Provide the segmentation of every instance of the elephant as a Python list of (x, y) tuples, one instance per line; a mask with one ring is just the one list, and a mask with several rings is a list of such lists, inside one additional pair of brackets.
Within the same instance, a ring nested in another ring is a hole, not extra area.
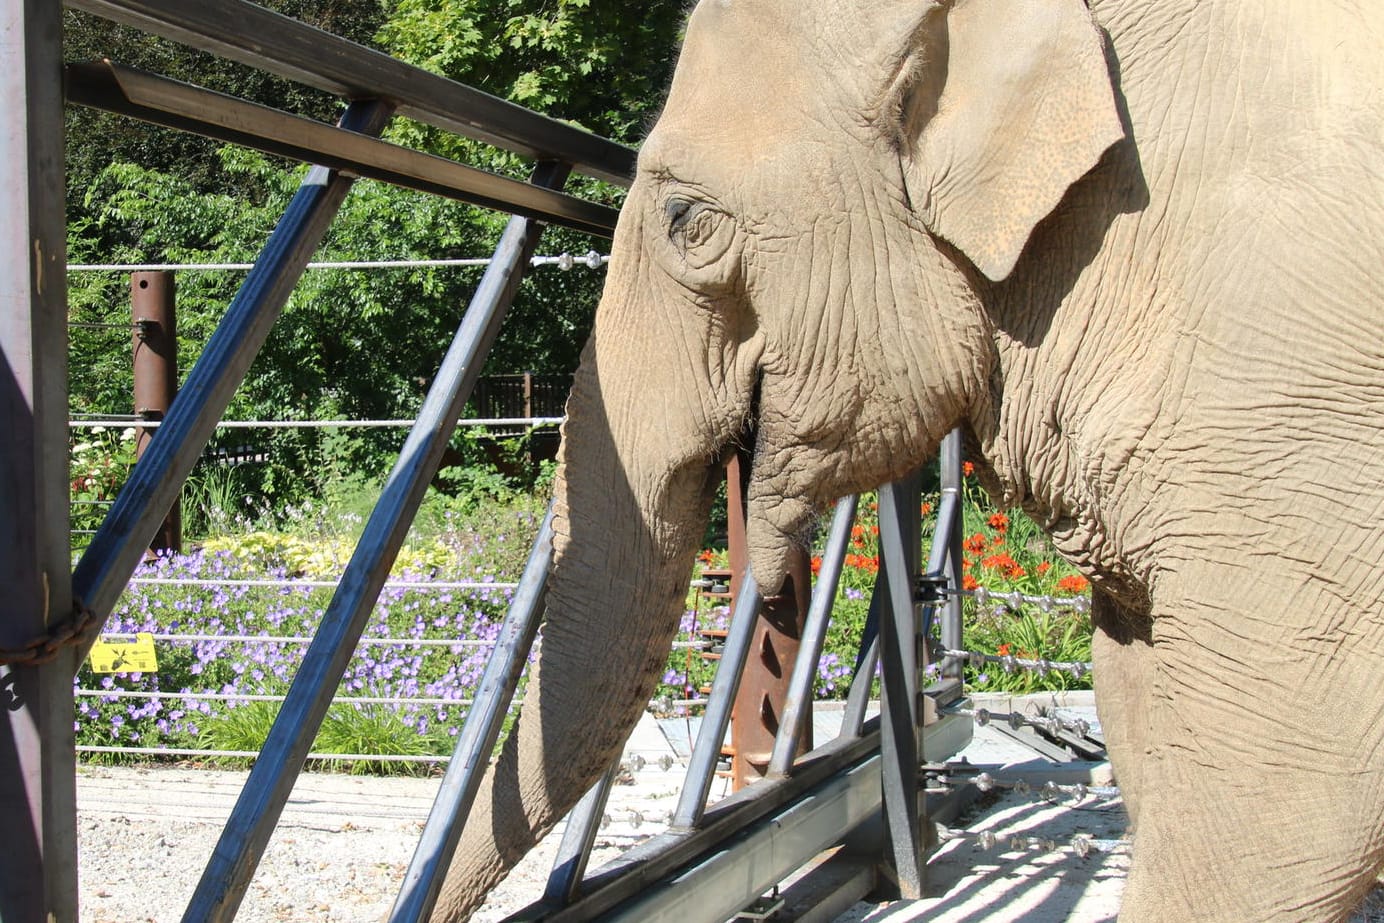
[(766, 594), (780, 592), (789, 559), (833, 499), (904, 476), (958, 426), (981, 481), (999, 502), (1025, 508), (1092, 583), (1097, 705), (1134, 833), (1122, 922), (1343, 920), (1373, 882), (1384, 856), (1384, 332), (1379, 274), (1384, 266), (1384, 20), (1360, 0), (1242, 0), (700, 0), (691, 14), (663, 111), (644, 142), (614, 240), (608, 277), (568, 406), (555, 500), (557, 534), (541, 656), (517, 725), (487, 777), (436, 907), (437, 920), (464, 919), (485, 892), (611, 764), (651, 693), (681, 611), (720, 458), (736, 448), (750, 451), (749, 565)]

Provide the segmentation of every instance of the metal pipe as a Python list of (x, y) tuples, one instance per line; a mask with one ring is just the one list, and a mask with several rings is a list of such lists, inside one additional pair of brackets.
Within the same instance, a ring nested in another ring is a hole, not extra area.
[[(315, 252), (355, 179), (317, 167), (309, 172), (251, 271), (207, 344), (141, 462), (136, 465), (113, 506), (81, 558), (72, 578), (74, 591), (102, 621), (110, 613), (210, 437), (297, 282), (310, 255)], [(389, 121), (390, 110), (377, 102), (353, 102), (341, 119), (345, 128), (377, 135)], [(84, 657), (90, 645), (78, 652)]]
[[(243, 896), (328, 708), (422, 499), (437, 471), (457, 419), (465, 405), (543, 229), (536, 221), (512, 217), (496, 250), (496, 261), (487, 270), (419, 412), (419, 424), (412, 430), (365, 528), (271, 731), (184, 916), (184, 923), (231, 920)], [(565, 165), (545, 164), (535, 170), (535, 183), (561, 187), (570, 171)]]
[(803, 706), (810, 699), (817, 666), (824, 644), (826, 630), (834, 603), (855, 516), (858, 498), (853, 495), (838, 500), (822, 558), (822, 566), (812, 596), (800, 649), (789, 684), (787, 697), (767, 771), (770, 776), (786, 774), (791, 768), (799, 736), (799, 727), (807, 713)]
[(874, 679), (879, 657), (878, 632), (880, 608), (885, 598), (884, 571), (877, 572), (874, 588), (871, 595), (864, 632), (852, 682), (848, 695), (839, 736), (853, 738), (861, 735), (872, 694)]
[(476, 703), (469, 713), (412, 860), (388, 920), (394, 923), (425, 920), (430, 916), (481, 783), (485, 768), (497, 741), (508, 706), (524, 668), (543, 613), (543, 601), (552, 555), (552, 512), (550, 508), (530, 555), (520, 585), (474, 698)]
[(727, 730), (733, 705), (757, 624), (762, 597), (752, 572), (747, 568), (742, 578), (726, 642), (715, 674), (707, 708), (702, 720), (671, 829), (686, 831), (694, 828), (703, 816), (716, 765)]
[[(130, 278), (132, 324), (133, 378), (134, 411), (141, 424), (136, 430), (136, 458), (143, 456), (153, 435), (153, 429), (142, 424), (149, 422), (157, 423), (163, 419), (176, 395), (178, 374), (175, 293), (175, 275), (170, 272), (136, 272)], [(176, 497), (150, 545), (153, 551), (181, 550), (180, 497)]]
[[(69, 577), (70, 564), (67, 459), (67, 314), (61, 66), (62, 11), (57, 3), (9, 2), (0, 5), (0, 95), (8, 108), (0, 138), (0, 274), (0, 512), (0, 581), (5, 597), (0, 610), (0, 648), (15, 650), (47, 635), (75, 615)], [(6, 852), (0, 863), (0, 919), (73, 923), (77, 918), (77, 855), (72, 676), (78, 660), (69, 646), (47, 665), (0, 665), (0, 839)]]

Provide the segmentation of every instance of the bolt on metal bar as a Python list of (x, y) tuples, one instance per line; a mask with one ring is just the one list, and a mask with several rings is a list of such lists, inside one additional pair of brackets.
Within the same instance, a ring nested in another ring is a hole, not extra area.
[[(184, 922), (232, 920), (333, 697), (424, 495), (440, 465), (456, 419), (461, 415), (543, 229), (539, 222), (517, 217), (511, 219), (496, 250), (496, 260), (486, 271), (418, 415), (419, 423), (410, 433), (355, 550), (273, 727), (183, 917)], [(534, 183), (561, 187), (571, 170), (563, 164), (543, 164), (535, 170)]]
[(919, 479), (915, 476), (906, 483), (885, 484), (879, 491), (881, 573), (888, 600), (880, 609), (879, 647), (881, 666), (881, 742), (884, 812), (890, 835), (893, 864), (901, 897), (905, 899), (921, 899), (925, 880), (922, 831), (919, 815), (919, 743), (920, 709), (917, 653), (919, 629), (911, 576), (916, 573), (919, 548), (917, 525), (920, 500)]
[[(141, 461), (135, 467), (73, 573), (74, 592), (103, 620), (111, 611), (198, 459), (296, 284), (310, 255), (317, 249), (355, 179), (317, 166), (310, 170), (249, 274), (191, 372)], [(352, 103), (342, 118), (344, 128), (377, 135), (389, 121), (391, 110), (375, 101)], [(79, 652), (78, 662), (87, 654), (88, 646)]]
[(804, 704), (810, 700), (817, 667), (824, 644), (827, 625), (834, 603), (855, 516), (858, 498), (853, 495), (838, 500), (822, 558), (822, 566), (814, 589), (803, 632), (801, 647), (793, 669), (785, 705), (767, 770), (769, 776), (786, 774), (792, 766), (799, 737), (800, 726), (806, 714)]
[(543, 602), (552, 559), (553, 515), (550, 507), (531, 552), (516, 597), (503, 624), (497, 644), (474, 695), (475, 703), (468, 715), (418, 845), (389, 918), (392, 923), (426, 920), (431, 914), (446, 873), (479, 790), (485, 768), (496, 743), (544, 611)]
[(605, 806), (623, 762), (623, 756), (617, 758), (610, 770), (588, 791), (570, 813), (545, 891), (543, 899), (561, 907), (570, 904), (578, 894), (598, 832), (603, 823)]
[(716, 765), (727, 730), (734, 701), (751, 647), (758, 616), (763, 600), (752, 572), (747, 568), (744, 574), (722, 655), (715, 674), (706, 712), (703, 717), (671, 828), (682, 831), (689, 831), (697, 826), (703, 816)]

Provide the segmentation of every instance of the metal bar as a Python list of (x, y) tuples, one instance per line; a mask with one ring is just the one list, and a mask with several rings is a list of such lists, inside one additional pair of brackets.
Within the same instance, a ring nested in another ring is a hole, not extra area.
[[(61, 91), (61, 12), (57, 5), (35, 0), (12, 0), (0, 6), (0, 93), (8, 112), (0, 132), (0, 279), (0, 525), (0, 582), (6, 601), (0, 609), (0, 647), (18, 650), (73, 616), (69, 569), (67, 450), (67, 356), (64, 201), (63, 118)], [(5, 843), (0, 868), (0, 920), (19, 922), (75, 923), (77, 916), (76, 802), (71, 680), (77, 659), (69, 646), (47, 665), (0, 665), (0, 842)]]
[[(232, 919), (258, 863), (380, 592), (425, 493), (437, 471), (457, 419), (469, 397), (542, 231), (541, 226), (528, 219), (512, 218), (501, 238), (494, 263), (487, 269), (419, 413), (419, 421), (408, 438), (367, 524), (269, 735), (183, 917), (185, 922)], [(564, 165), (547, 164), (536, 169), (535, 182), (559, 187), (571, 171)], [(522, 582), (518, 595), (529, 599)]]
[(578, 171), (626, 187), (634, 174), (635, 152), (629, 148), (408, 64), (243, 0), (68, 0), (66, 5), (150, 32), (350, 99), (379, 98), (392, 102), (399, 114), (539, 160), (553, 160), (573, 164)]
[[(157, 422), (163, 419), (176, 395), (178, 374), (175, 293), (175, 278), (172, 272), (132, 273), (130, 281), (132, 321), (133, 393), (135, 415), (142, 421)], [(181, 551), (181, 530), (180, 497), (175, 497), (172, 506), (149, 547), (156, 552), (167, 550)], [(152, 428), (141, 426), (136, 429), (136, 458), (142, 457), (153, 435)]]
[[(211, 435), (302, 273), (309, 256), (316, 250), (354, 180), (340, 173), (317, 167), (310, 171), (205, 348), (141, 462), (137, 464), (72, 575), (74, 591), (102, 621), (110, 613)], [(391, 117), (386, 106), (369, 102), (352, 104), (343, 117), (343, 126), (357, 131), (379, 133)]]
[[(943, 441), (941, 447), (941, 478), (942, 502), (940, 506), (938, 523), (939, 537), (935, 541), (943, 545), (946, 552), (946, 572), (949, 588), (960, 591), (963, 583), (962, 486), (963, 479), (962, 444), (960, 431), (952, 431)], [(944, 647), (951, 649), (963, 649), (963, 598), (958, 594), (951, 594), (946, 602), (941, 622), (941, 640)], [(961, 681), (965, 666), (954, 661), (943, 666), (942, 677)], [(949, 531), (945, 541), (940, 538), (941, 530), (945, 527)], [(943, 518), (942, 511), (950, 509), (950, 516)], [(945, 502), (952, 499), (950, 506)]]
[(570, 813), (545, 891), (544, 900), (559, 906), (569, 905), (578, 895), (610, 793), (620, 770), (621, 758), (617, 758), (613, 766), (587, 793)]
[(707, 708), (702, 720), (671, 829), (686, 831), (696, 827), (703, 816), (716, 765), (728, 726), (733, 705), (750, 648), (762, 600), (754, 574), (747, 568), (743, 576), (729, 631), (716, 672)]
[(917, 644), (918, 627), (912, 587), (919, 551), (916, 532), (905, 517), (917, 523), (918, 491), (898, 483), (883, 486), (879, 493), (881, 568), (889, 603), (881, 608), (879, 641), (882, 670), (881, 695), (881, 740), (884, 812), (889, 831), (894, 869), (901, 898), (921, 899), (925, 880), (922, 828), (918, 814), (919, 721)]
[(618, 211), (549, 189), (483, 171), (439, 156), (418, 152), (374, 138), (141, 71), (103, 62), (66, 67), (68, 100), (305, 162), (315, 163), (408, 188), (551, 222), (587, 233), (611, 237)]
[(475, 704), (469, 713), (389, 918), (392, 923), (403, 921), (425, 921), (430, 916), (483, 779), (483, 775), (536, 634), (543, 611), (543, 600), (552, 557), (552, 512), (550, 508), (529, 557), (520, 586), (475, 695)]
[(887, 592), (884, 588), (884, 573), (882, 568), (877, 574), (868, 609), (864, 635), (845, 709), (839, 735), (843, 737), (857, 737), (861, 735), (872, 694), (874, 679), (879, 657), (878, 632), (880, 618), (879, 613)]
[(790, 680), (786, 701), (767, 771), (770, 776), (781, 775), (788, 772), (795, 757), (800, 726), (808, 713), (803, 704), (810, 701), (817, 667), (824, 644), (827, 626), (834, 603), (855, 516), (858, 497), (852, 495), (838, 501), (822, 558), (822, 566), (813, 592), (801, 645)]

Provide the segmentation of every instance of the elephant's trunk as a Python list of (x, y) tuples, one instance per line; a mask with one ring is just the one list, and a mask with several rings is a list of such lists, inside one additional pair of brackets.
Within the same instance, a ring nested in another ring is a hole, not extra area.
[(554, 567), (550, 580), (539, 661), (526, 691), (517, 727), (507, 740), (498, 761), (488, 770), (437, 904), (433, 920), (465, 920), (489, 891), (612, 765), (653, 692), (684, 609), (691, 563), (709, 505), (707, 460), (653, 471), (628, 455), (648, 457), (658, 421), (637, 422), (627, 408), (606, 410), (592, 349), (583, 364), (569, 404), (556, 489)]

